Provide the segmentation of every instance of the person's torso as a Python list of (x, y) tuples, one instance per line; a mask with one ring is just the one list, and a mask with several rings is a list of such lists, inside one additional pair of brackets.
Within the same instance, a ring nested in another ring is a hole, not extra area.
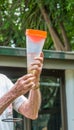
[[(6, 119), (11, 118), (13, 118), (13, 114), (12, 105), (11, 103), (0, 116), (0, 130), (6, 130), (4, 129), (9, 130), (13, 130), (13, 122), (6, 122)], [(8, 87), (6, 85), (6, 81), (3, 75), (0, 74), (0, 98), (8, 91)]]

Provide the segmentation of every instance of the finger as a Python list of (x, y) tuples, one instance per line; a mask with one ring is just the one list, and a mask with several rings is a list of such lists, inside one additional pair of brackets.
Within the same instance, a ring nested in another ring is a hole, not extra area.
[(38, 71), (38, 72), (42, 70), (42, 64), (41, 66), (35, 65), (33, 66), (32, 66), (30, 70), (33, 71), (33, 70)]
[(29, 78), (33, 77), (35, 76), (31, 73), (29, 74), (27, 74), (23, 76), (20, 78), (18, 79), (21, 80), (25, 80)]
[(36, 63), (36, 60), (40, 61), (40, 63), (43, 63), (43, 57), (35, 57), (34, 59)]
[[(34, 71), (34, 74), (36, 76), (36, 75), (40, 75), (42, 69), (41, 67), (34, 66), (34, 68), (31, 69), (31, 71)], [(35, 70), (35, 71), (34, 70)]]
[(26, 83), (22, 84), (24, 85), (24, 88), (25, 90), (30, 89), (34, 86), (35, 86), (34, 82), (30, 82), (28, 83), (24, 84)]
[(41, 57), (35, 57), (35, 60), (32, 64), (31, 62), (31, 66), (36, 65), (41, 66), (43, 63), (43, 58)]
[(44, 58), (44, 55), (42, 51), (40, 54), (41, 55), (39, 56)]
[(39, 64), (43, 64), (43, 57), (35, 57), (34, 60), (36, 60), (32, 63), (34, 63), (37, 61), (41, 63)]
[(31, 66), (32, 67), (36, 65), (36, 66), (41, 67), (43, 65), (43, 61), (42, 64), (38, 59), (37, 61), (32, 63)]
[(28, 84), (34, 81), (35, 79), (35, 75), (34, 77), (26, 79), (27, 80), (23, 80), (23, 84)]

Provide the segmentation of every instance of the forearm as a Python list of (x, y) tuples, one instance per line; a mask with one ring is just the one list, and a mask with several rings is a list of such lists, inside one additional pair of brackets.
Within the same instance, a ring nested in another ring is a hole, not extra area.
[(0, 114), (2, 114), (4, 110), (8, 107), (10, 103), (12, 103), (15, 98), (16, 98), (16, 94), (13, 94), (13, 91), (10, 91), (1, 98), (0, 99)]
[(29, 100), (30, 104), (32, 107), (31, 111), (33, 112), (33, 116), (37, 118), (39, 109), (40, 109), (41, 101), (41, 96), (40, 89), (35, 89), (37, 90), (32, 90), (30, 91)]
[(34, 90), (32, 89), (31, 88), (28, 99), (20, 106), (19, 111), (19, 112), (28, 118), (32, 119), (36, 119), (38, 117), (38, 113), (41, 103), (41, 94), (39, 89)]

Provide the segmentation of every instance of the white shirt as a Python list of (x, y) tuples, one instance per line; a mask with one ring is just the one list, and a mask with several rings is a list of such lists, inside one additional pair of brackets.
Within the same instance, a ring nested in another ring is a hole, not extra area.
[[(2, 120), (7, 118), (8, 120), (9, 116), (11, 119), (13, 116), (13, 107), (17, 112), (18, 110), (18, 109), (23, 102), (25, 101), (25, 97), (23, 96), (18, 97), (16, 100), (14, 100), (12, 104), (10, 104), (8, 108), (0, 115), (0, 130), (13, 130), (13, 122), (3, 122)], [(12, 88), (10, 87), (13, 87), (13, 83), (11, 82), (9, 78), (2, 74), (0, 74), (0, 99), (6, 92), (10, 91), (8, 90)]]

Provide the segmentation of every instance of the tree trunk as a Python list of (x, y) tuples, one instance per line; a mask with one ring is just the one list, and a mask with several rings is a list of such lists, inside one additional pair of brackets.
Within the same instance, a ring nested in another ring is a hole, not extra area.
[(60, 25), (60, 29), (62, 34), (64, 45), (66, 51), (69, 50), (71, 50), (70, 43), (69, 45), (68, 37), (67, 37), (65, 29), (63, 23), (61, 21)]
[(51, 21), (51, 20), (48, 16), (44, 7), (40, 4), (38, 4), (41, 12), (47, 25), (51, 36), (54, 44), (55, 49), (58, 50), (65, 51), (70, 50), (69, 42), (68, 42), (65, 30), (64, 29), (63, 25), (60, 25), (60, 26), (62, 33), (63, 37), (61, 37), (65, 39), (63, 39), (64, 43), (62, 41), (58, 33), (54, 27), (52, 26)]

